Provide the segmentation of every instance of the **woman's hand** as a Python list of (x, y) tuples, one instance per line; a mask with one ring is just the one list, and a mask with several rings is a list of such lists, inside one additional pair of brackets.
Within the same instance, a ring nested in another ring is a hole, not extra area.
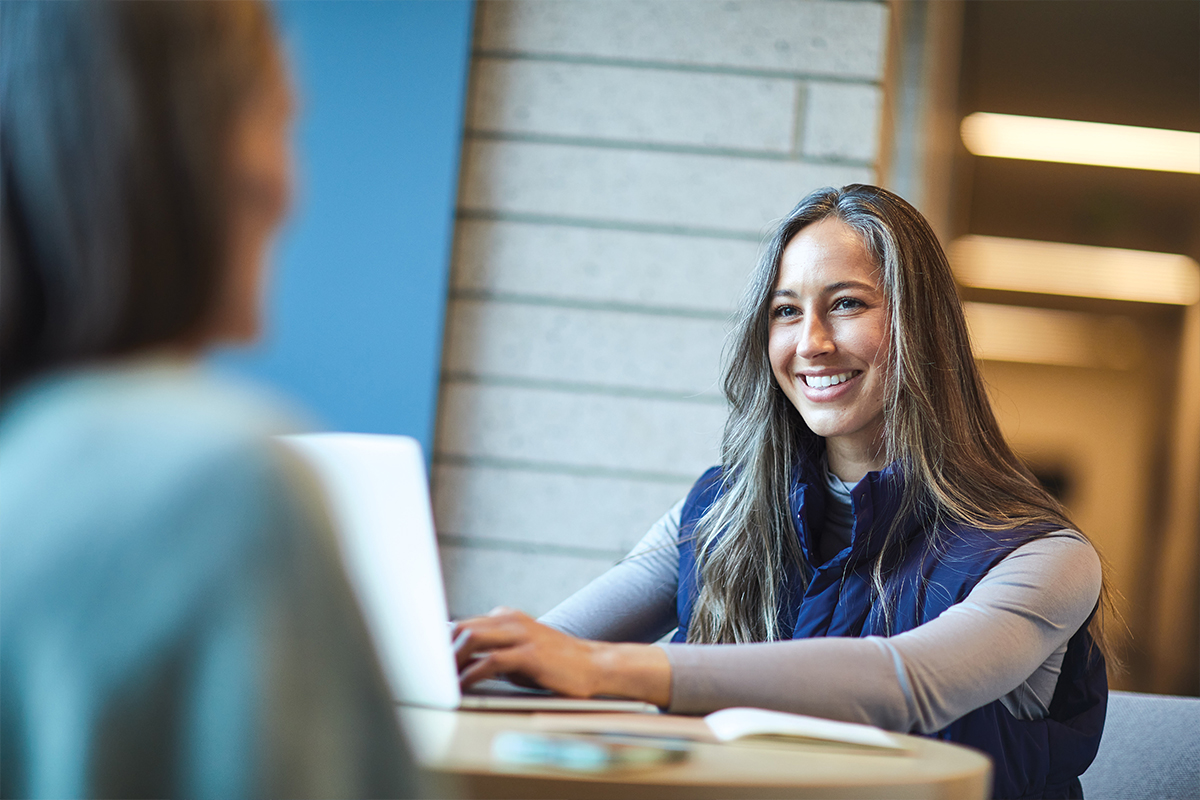
[(580, 697), (607, 695), (639, 699), (666, 707), (670, 700), (670, 663), (662, 649), (650, 645), (605, 643), (578, 639), (542, 624), (522, 612), (501, 607), (484, 616), (462, 620), (455, 625), (453, 634), (457, 647), (457, 666), (463, 687), (502, 674), (511, 674), (531, 679), (541, 686), (567, 696)]

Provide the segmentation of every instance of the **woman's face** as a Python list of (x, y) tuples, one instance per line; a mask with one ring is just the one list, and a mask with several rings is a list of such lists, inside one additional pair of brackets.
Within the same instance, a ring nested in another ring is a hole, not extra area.
[(232, 133), (229, 152), (230, 185), (228, 214), (229, 256), (227, 283), (217, 315), (215, 338), (233, 342), (248, 342), (257, 338), (260, 330), (263, 287), (275, 235), (288, 210), (292, 188), (291, 128), (294, 102), (287, 77), (281, 65), (264, 88), (247, 104)]
[(881, 468), (884, 399), (887, 364), (888, 307), (875, 264), (859, 235), (841, 220), (828, 218), (806, 226), (784, 249), (769, 311), (769, 356), (776, 381), (812, 431), (826, 439), (830, 468), (844, 480), (857, 480), (867, 471)]

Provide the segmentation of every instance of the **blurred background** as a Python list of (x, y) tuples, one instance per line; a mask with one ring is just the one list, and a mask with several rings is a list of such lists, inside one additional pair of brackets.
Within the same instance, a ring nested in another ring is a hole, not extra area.
[[(1015, 447), (1101, 549), (1124, 621), (1118, 628), (1128, 666), (1119, 688), (1200, 694), (1200, 157), (1200, 4), (1190, 0), (936, 0), (784, 0), (399, 2), (276, 4), (302, 88), (300, 203), (282, 246), (271, 336), (257, 352), (221, 358), (298, 396), (329, 428), (415, 435), (428, 452), (452, 615), (478, 613), (502, 603), (540, 614), (620, 558), (715, 458), (725, 408), (716, 384), (728, 319), (770, 224), (815, 187), (861, 181), (889, 186), (926, 212), (948, 249), (1000, 420)], [(1173, 161), (1154, 131), (1187, 131)], [(1045, 119), (1103, 123), (1111, 127), (1046, 127)]]

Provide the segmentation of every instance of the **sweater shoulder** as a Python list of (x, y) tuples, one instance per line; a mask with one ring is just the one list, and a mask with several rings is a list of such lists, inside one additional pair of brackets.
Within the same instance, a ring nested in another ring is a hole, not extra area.
[(294, 478), (297, 469), (270, 437), (289, 428), (291, 419), (279, 404), (256, 392), (199, 372), (155, 365), (130, 369), (105, 369), (60, 376), (32, 386), (6, 404), (0, 416), (0, 541), (4, 553), (6, 579), (56, 570), (69, 554), (83, 551), (124, 564), (169, 546), (182, 553), (191, 545), (211, 553), (228, 548), (230, 558), (264, 546), (279, 514), (291, 514), (299, 501)]

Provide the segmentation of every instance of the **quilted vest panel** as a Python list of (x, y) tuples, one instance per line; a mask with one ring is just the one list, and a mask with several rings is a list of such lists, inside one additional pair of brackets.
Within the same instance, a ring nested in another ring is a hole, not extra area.
[[(894, 468), (868, 474), (851, 492), (855, 520), (851, 545), (826, 563), (818, 565), (815, 521), (824, 520), (825, 491), (811, 465), (797, 469), (789, 498), (790, 511), (809, 578), (806, 582), (799, 567), (790, 566), (784, 576), (784, 598), (779, 609), (779, 625), (796, 639), (824, 636), (881, 636), (903, 632), (933, 619), (962, 599), (995, 564), (1046, 529), (990, 532), (960, 525), (943, 525), (935, 531), (939, 547), (930, 549), (931, 527), (913, 519), (896, 529), (907, 546), (891, 567), (892, 617), (889, 624), (870, 583), (870, 568), (882, 545), (882, 535), (895, 520), (900, 506), (902, 479)], [(1108, 694), (1104, 660), (1084, 625), (1070, 639), (1048, 716), (1039, 720), (1018, 720), (997, 700), (972, 711), (930, 736), (980, 749), (992, 757), (994, 768), (994, 798), (1075, 798), (1083, 796), (1078, 777), (1090, 764), (1099, 746)], [(679, 627), (675, 641), (684, 641), (700, 585), (693, 543), (694, 526), (724, 490), (719, 466), (701, 476), (684, 502), (679, 535), (680, 568), (677, 604)]]

